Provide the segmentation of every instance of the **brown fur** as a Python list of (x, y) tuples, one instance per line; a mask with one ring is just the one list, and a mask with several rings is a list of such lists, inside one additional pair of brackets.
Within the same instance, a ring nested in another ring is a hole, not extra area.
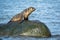
[(34, 7), (30, 7), (26, 9), (20, 13), (14, 16), (10, 21), (11, 22), (19, 21), (20, 22), (23, 20), (28, 20), (28, 16), (36, 9)]

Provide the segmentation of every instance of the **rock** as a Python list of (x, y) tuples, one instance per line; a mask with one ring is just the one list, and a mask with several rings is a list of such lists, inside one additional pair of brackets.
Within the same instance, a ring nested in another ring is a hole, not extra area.
[(0, 35), (5, 36), (5, 35), (12, 36), (22, 36), (20, 35), (24, 36), (28, 36), (39, 37), (50, 37), (51, 35), (50, 31), (44, 23), (40, 22), (31, 21), (27, 20), (24, 20), (23, 22), (19, 24), (20, 23), (14, 22), (13, 22), (9, 24), (3, 25), (5, 26), (1, 28), (3, 29), (0, 28), (1, 30), (0, 31)]

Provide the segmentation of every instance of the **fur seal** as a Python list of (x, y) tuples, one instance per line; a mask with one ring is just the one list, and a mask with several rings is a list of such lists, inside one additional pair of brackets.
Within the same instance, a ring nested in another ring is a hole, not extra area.
[(35, 8), (34, 7), (30, 7), (24, 10), (20, 13), (14, 16), (13, 17), (8, 23), (11, 22), (21, 22), (23, 20), (28, 20), (28, 16), (34, 11), (35, 11)]

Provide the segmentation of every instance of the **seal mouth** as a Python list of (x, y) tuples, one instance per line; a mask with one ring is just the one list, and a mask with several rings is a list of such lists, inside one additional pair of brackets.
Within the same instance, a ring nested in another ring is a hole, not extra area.
[(34, 12), (36, 10), (33, 6), (32, 8)]
[(33, 11), (37, 10), (35, 9), (35, 7)]
[(35, 7), (32, 12), (36, 10)]

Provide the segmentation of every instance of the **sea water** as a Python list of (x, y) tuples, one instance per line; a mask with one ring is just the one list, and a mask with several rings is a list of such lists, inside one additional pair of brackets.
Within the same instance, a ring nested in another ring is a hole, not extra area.
[[(15, 15), (19, 13), (25, 9), (29, 7), (31, 7), (31, 6), (37, 9), (28, 17), (29, 18), (29, 20), (38, 20), (46, 24), (51, 32), (52, 35), (60, 35), (60, 0), (0, 0), (0, 24), (2, 24), (3, 23), (4, 24), (4, 23), (8, 23), (8, 21), (10, 21), (10, 20)], [(22, 39), (22, 40), (25, 39), (25, 40), (37, 40), (36, 38), (28, 38), (26, 39), (22, 37), (22, 38), (18, 38), (16, 39), (17, 40), (17, 39)], [(15, 40), (15, 38), (10, 37), (11, 39), (9, 39), (9, 40), (13, 40), (14, 39)], [(38, 40), (40, 39), (38, 38)], [(7, 38), (6, 40), (8, 40)], [(5, 39), (4, 39), (5, 40)]]

